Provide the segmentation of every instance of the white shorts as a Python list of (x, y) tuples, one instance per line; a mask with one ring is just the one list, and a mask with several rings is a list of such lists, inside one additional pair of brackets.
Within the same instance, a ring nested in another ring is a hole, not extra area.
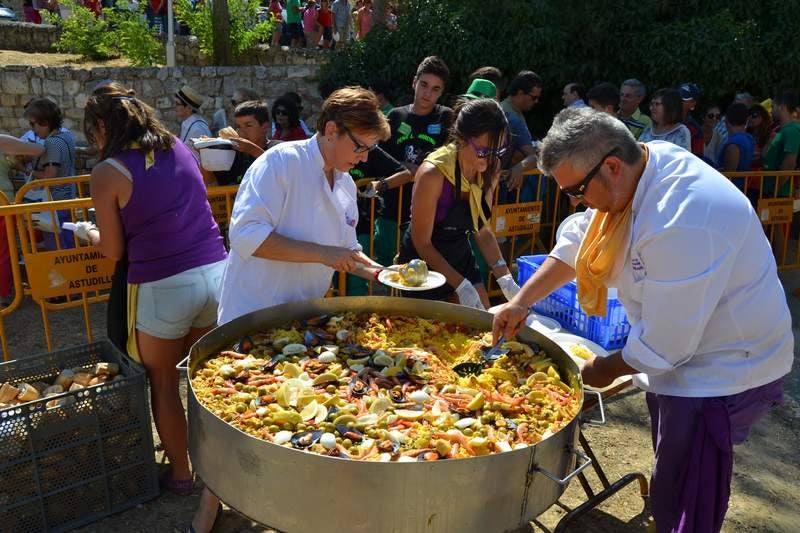
[(154, 337), (165, 339), (178, 339), (186, 336), (191, 328), (204, 328), (216, 324), (220, 280), (224, 271), (225, 259), (216, 263), (200, 266), (160, 280), (139, 284), (136, 317), (136, 329)]

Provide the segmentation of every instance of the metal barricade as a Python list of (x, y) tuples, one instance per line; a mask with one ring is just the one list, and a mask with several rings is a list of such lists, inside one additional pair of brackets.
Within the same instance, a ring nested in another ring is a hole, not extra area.
[[(38, 244), (34, 221), (37, 215), (45, 214), (45, 220), (58, 221), (58, 211), (65, 212), (72, 220), (89, 220), (92, 203), (88, 190), (89, 176), (32, 181), (22, 187), (16, 196), (17, 204), (9, 204), (8, 199), (0, 194), (0, 220), (5, 221), (5, 237), (8, 243), (14, 290), (14, 300), (0, 310), (0, 340), (5, 360), (10, 358), (3, 319), (19, 307), (25, 294), (30, 294), (41, 310), (48, 351), (52, 349), (52, 329), (48, 320), (48, 312), (82, 307), (88, 341), (93, 339), (88, 306), (106, 300), (115, 264), (86, 243), (76, 242), (74, 248), (66, 247), (59, 232), (53, 233), (54, 248), (43, 251)], [(492, 228), (497, 236), (506, 239), (500, 250), (510, 266), (520, 255), (548, 251), (554, 246), (556, 231), (561, 221), (576, 210), (554, 181), (532, 170), (526, 176), (538, 176), (532, 201), (520, 202), (521, 190), (513, 192), (512, 203), (502, 204), (495, 193), (492, 204)], [(725, 174), (750, 200), (772, 245), (778, 268), (784, 270), (800, 268), (800, 218), (794, 215), (800, 208), (800, 200), (794, 200), (794, 191), (800, 188), (800, 173), (796, 171), (766, 172), (733, 172)], [(208, 196), (213, 214), (225, 235), (239, 186), (209, 187)], [(52, 200), (52, 188), (64, 184), (75, 184), (79, 198), (69, 200), (22, 203), (31, 191), (41, 190), (45, 200)], [(376, 258), (375, 228), (378, 215), (378, 199), (368, 197), (369, 245), (366, 251), (371, 258)], [(327, 295), (347, 295), (346, 275), (340, 275)], [(491, 296), (501, 295), (490, 272), (487, 288)], [(399, 252), (402, 219), (398, 213), (395, 252)], [(365, 188), (373, 179), (365, 178), (356, 182), (359, 191)], [(27, 276), (27, 286), (19, 262), (20, 254), (24, 260)], [(398, 212), (402, 214), (403, 189), (398, 194)], [(374, 287), (370, 281), (368, 293), (373, 295)]]

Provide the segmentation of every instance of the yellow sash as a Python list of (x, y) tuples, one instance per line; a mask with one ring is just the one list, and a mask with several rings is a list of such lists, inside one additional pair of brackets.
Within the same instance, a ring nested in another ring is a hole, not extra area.
[(127, 318), (128, 332), (127, 349), (129, 357), (138, 363), (142, 363), (138, 350), (138, 345), (136, 337), (136, 321), (137, 311), (138, 291), (139, 285), (128, 283), (127, 288)]
[[(453, 143), (441, 147), (431, 153), (426, 157), (425, 161), (434, 165), (455, 188), (456, 184), (455, 175), (455, 168), (457, 160), (458, 148), (457, 144)], [(485, 225), (489, 225), (482, 208), (482, 192), (483, 179), (479, 173), (477, 183), (471, 183), (466, 179), (462, 177), (460, 191), (469, 194), (470, 206), (474, 230), (479, 231), (478, 222), (479, 216)]]
[[(605, 316), (607, 309), (607, 285), (619, 255), (627, 252), (630, 225), (632, 216), (633, 196), (622, 212), (613, 214), (595, 211), (586, 233), (582, 241), (576, 260), (576, 273), (579, 304), (588, 315)], [(649, 154), (645, 146), (645, 166)]]

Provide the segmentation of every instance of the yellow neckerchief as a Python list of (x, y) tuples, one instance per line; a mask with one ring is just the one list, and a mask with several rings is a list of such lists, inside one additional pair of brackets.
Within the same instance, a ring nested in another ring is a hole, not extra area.
[[(632, 205), (636, 190), (622, 212), (614, 213), (595, 211), (580, 247), (576, 260), (576, 273), (579, 304), (588, 315), (605, 316), (607, 309), (607, 284), (615, 266), (619, 254), (627, 251), (629, 232), (632, 215)], [(649, 157), (649, 150), (643, 145), (645, 152), (645, 168)]]
[[(452, 143), (441, 147), (429, 154), (425, 159), (425, 161), (433, 164), (454, 187), (456, 186), (455, 171), (457, 162), (458, 144)], [(470, 183), (466, 178), (462, 177), (461, 181), (460, 192), (469, 193), (470, 208), (474, 229), (478, 232), (478, 218), (482, 219), (484, 226), (489, 224), (482, 209), (483, 183), (482, 175), (478, 174), (477, 183)]]
[[(154, 150), (150, 150), (145, 153), (145, 170), (150, 169), (154, 165), (155, 161)], [(128, 149), (132, 149), (141, 150), (141, 146), (138, 142), (134, 141), (128, 145)]]

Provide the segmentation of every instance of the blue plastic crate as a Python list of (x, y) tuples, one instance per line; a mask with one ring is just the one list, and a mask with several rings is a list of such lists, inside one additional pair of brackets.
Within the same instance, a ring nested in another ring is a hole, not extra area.
[[(571, 281), (555, 291), (545, 298), (534, 304), (533, 309), (536, 313), (551, 317), (559, 321), (565, 329), (593, 341), (607, 349), (613, 350), (622, 348), (626, 342), (630, 327), (624, 308), (617, 298), (609, 298), (606, 317), (587, 316), (581, 308), (577, 298), (577, 287), (575, 282)], [(518, 282), (521, 287), (543, 263), (548, 255), (535, 255), (531, 256), (522, 256), (517, 259), (518, 269)]]

